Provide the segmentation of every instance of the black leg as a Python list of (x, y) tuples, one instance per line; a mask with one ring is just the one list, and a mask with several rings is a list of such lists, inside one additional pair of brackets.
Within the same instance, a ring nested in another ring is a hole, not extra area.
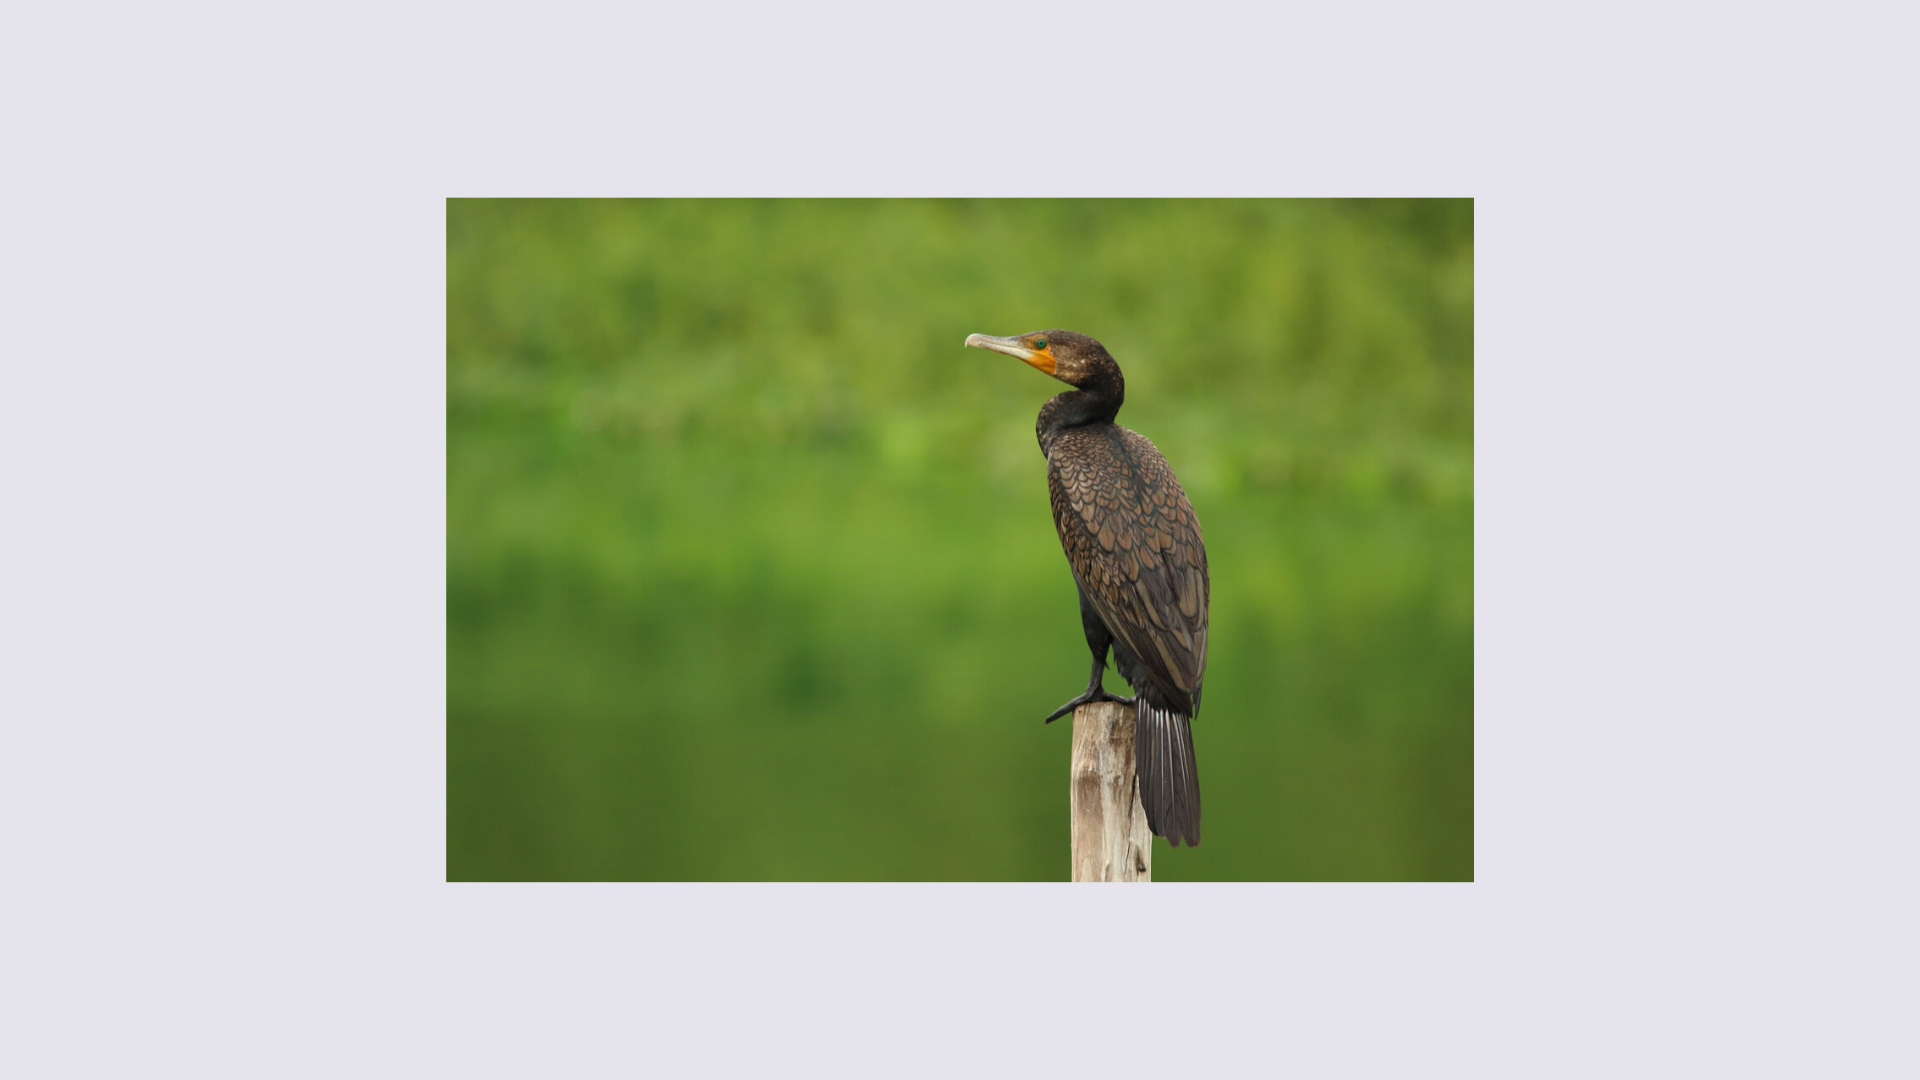
[(1084, 632), (1092, 655), (1091, 673), (1086, 691), (1064, 704), (1044, 719), (1048, 724), (1083, 704), (1105, 701), (1132, 704), (1133, 699), (1107, 693), (1101, 684), (1108, 652), (1113, 640), (1110, 632), (1088, 601), (1083, 588), (1079, 593)]

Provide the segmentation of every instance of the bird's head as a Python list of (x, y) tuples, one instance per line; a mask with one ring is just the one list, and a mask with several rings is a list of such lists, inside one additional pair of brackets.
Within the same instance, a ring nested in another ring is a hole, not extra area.
[(1083, 334), (1062, 330), (1045, 330), (1009, 337), (998, 337), (975, 333), (966, 338), (965, 345), (993, 350), (1013, 356), (1041, 371), (1077, 388), (1090, 388), (1091, 384), (1119, 383), (1120, 373), (1117, 363), (1097, 340)]

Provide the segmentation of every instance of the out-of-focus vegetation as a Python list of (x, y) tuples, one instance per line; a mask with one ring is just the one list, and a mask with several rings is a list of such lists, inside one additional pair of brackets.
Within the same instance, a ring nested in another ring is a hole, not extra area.
[(1039, 719), (1083, 686), (1087, 662), (1072, 583), (1050, 521), (1033, 416), (1062, 385), (1005, 356), (961, 347), (966, 334), (1069, 328), (1099, 337), (1126, 369), (1128, 400), (1119, 421), (1155, 440), (1186, 486), (1205, 530), (1213, 582), (1211, 657), (1195, 736), (1205, 815), (1201, 848), (1155, 847), (1155, 879), (1471, 879), (1473, 862), (1473, 251), (1471, 202), (739, 201), (450, 202), (448, 210), (448, 878), (454, 879), (1065, 879), (1069, 726)]

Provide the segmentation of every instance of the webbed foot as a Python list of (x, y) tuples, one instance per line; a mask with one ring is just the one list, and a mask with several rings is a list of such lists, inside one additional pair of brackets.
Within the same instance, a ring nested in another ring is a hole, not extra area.
[(1123, 697), (1106, 692), (1103, 688), (1092, 688), (1062, 705), (1051, 714), (1045, 718), (1044, 723), (1049, 723), (1071, 712), (1081, 705), (1108, 701), (1126, 705), (1134, 705), (1135, 699), (1131, 697)]

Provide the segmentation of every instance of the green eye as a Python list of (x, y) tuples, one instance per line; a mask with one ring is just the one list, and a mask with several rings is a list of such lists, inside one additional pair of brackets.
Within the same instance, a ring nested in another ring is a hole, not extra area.
[(1048, 344), (1045, 338), (1041, 337), (1034, 340), (1033, 345), (1035, 349), (1044, 351), (1048, 348)]

